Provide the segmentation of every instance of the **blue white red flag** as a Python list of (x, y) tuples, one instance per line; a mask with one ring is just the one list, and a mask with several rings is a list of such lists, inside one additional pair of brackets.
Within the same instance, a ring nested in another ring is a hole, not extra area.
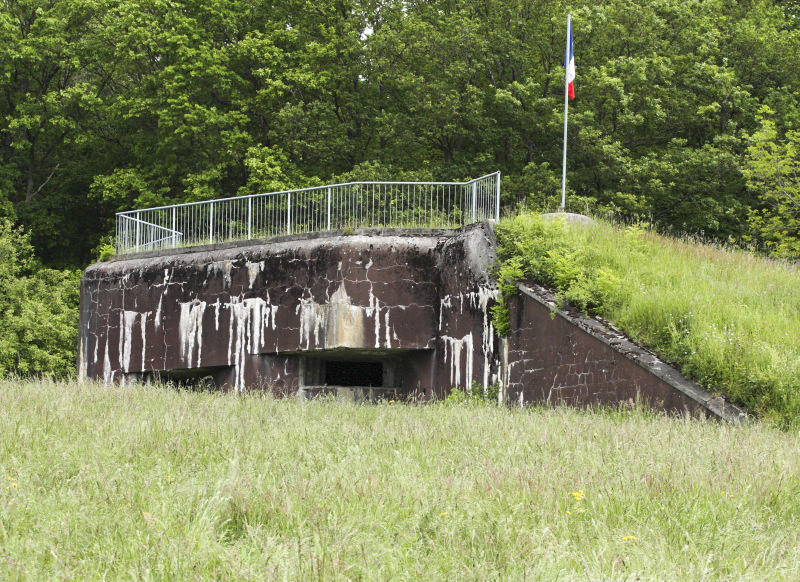
[(569, 38), (567, 54), (565, 56), (566, 79), (569, 98), (574, 99), (575, 97), (574, 81), (575, 79), (575, 66), (573, 46), (573, 39), (571, 23), (571, 18), (568, 22), (568, 40)]

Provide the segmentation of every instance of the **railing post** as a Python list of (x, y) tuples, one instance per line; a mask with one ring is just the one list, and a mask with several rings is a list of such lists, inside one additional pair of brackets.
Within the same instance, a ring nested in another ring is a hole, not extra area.
[(331, 230), (331, 189), (329, 186), (327, 189), (327, 230)]
[(177, 209), (174, 205), (172, 211), (172, 248), (177, 247), (177, 231), (176, 224), (177, 226), (176, 215)]
[(496, 214), (495, 221), (499, 223), (500, 205), (500, 183), (501, 173), (497, 171), (496, 176)]
[(287, 234), (291, 234), (291, 192), (290, 192), (288, 193), (287, 194)]
[(472, 216), (471, 224), (476, 222), (476, 216), (477, 194), (477, 182), (472, 182), (472, 202), (471, 206)]
[(249, 241), (252, 237), (252, 197), (248, 197), (248, 239)]
[(214, 210), (215, 205), (213, 201), (210, 203), (209, 222), (209, 244), (213, 244), (214, 232), (213, 224)]
[(135, 246), (135, 250), (138, 251), (140, 245), (141, 235), (141, 218), (140, 216), (141, 214), (138, 210), (136, 214)]

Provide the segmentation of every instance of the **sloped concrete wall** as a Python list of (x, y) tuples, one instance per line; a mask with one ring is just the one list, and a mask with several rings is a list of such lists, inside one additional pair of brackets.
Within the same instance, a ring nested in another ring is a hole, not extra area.
[(281, 393), (293, 393), (303, 387), (303, 356), (326, 353), (339, 358), (381, 358), (390, 353), (402, 357), (397, 387), (429, 396), (444, 393), (454, 386), (469, 387), (474, 380), (484, 384), (498, 381), (498, 361), (494, 349), (496, 337), (487, 312), (496, 291), (485, 270), (494, 260), (491, 232), (482, 224), (458, 231), (362, 231), (353, 236), (290, 237), (264, 244), (194, 248), (178, 253), (131, 257), (95, 265), (85, 271), (81, 292), (81, 330), (78, 367), (80, 376), (118, 382), (140, 379), (155, 372), (205, 371), (226, 389), (266, 387)]
[(686, 378), (655, 355), (632, 342), (608, 322), (599, 318), (590, 318), (573, 311), (557, 309), (553, 295), (540, 285), (518, 284), (520, 293), (511, 299), (509, 307), (511, 333), (503, 340), (502, 375), (507, 400), (518, 404), (537, 403), (584, 405), (590, 404), (613, 405), (643, 401), (651, 407), (674, 412), (686, 412), (723, 418), (732, 422), (741, 422), (746, 415), (722, 397), (711, 393)]

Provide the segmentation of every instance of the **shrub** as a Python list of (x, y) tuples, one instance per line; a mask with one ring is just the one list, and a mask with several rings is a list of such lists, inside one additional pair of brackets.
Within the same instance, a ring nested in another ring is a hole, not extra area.
[(78, 326), (78, 312), (80, 272), (62, 271), (42, 268), (35, 259), (28, 235), (21, 230), (14, 230), (9, 221), (0, 221), (0, 378), (12, 373), (22, 375), (51, 375), (62, 377), (74, 375)]

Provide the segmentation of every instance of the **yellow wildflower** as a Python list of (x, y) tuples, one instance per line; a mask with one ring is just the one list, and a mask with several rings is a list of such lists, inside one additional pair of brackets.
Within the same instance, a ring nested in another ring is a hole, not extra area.
[(582, 501), (585, 497), (586, 495), (583, 490), (579, 490), (579, 491), (570, 492), (570, 494), (575, 500), (576, 501)]

